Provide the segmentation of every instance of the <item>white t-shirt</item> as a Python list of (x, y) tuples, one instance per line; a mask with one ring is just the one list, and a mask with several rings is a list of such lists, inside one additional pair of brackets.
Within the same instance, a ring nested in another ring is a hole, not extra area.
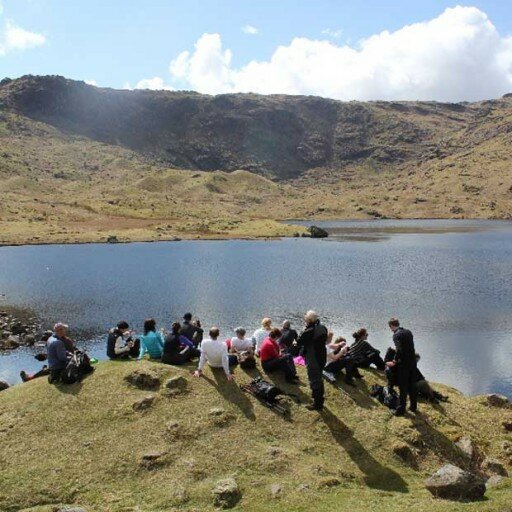
[(268, 336), (270, 331), (263, 328), (259, 328), (254, 332), (252, 337), (256, 346), (256, 350), (259, 352), (260, 349), (263, 342)]
[(202, 341), (201, 346), (201, 351), (198, 368), (201, 372), (208, 361), (209, 366), (216, 368), (222, 367), (227, 375), (230, 375), (229, 364), (227, 346), (225, 342), (220, 340), (213, 340), (208, 338)]
[(231, 339), (231, 348), (235, 350), (239, 353), (245, 351), (252, 351), (253, 349), (253, 341), (250, 339), (246, 339), (248, 338), (241, 339), (236, 336)]

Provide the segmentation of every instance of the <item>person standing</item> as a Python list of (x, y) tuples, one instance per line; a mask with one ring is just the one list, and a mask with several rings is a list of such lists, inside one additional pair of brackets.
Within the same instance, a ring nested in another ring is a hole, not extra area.
[(410, 411), (414, 413), (417, 411), (417, 390), (415, 382), (417, 366), (415, 349), (413, 335), (411, 331), (400, 326), (399, 320), (395, 318), (391, 318), (388, 323), (390, 328), (393, 333), (393, 341), (395, 345), (396, 351), (394, 359), (386, 363), (386, 367), (395, 369), (396, 380), (399, 387), (399, 407), (391, 412), (396, 416), (404, 416), (406, 409), (407, 395), (410, 400)]
[(315, 311), (309, 310), (304, 317), (306, 328), (297, 340), (297, 346), (301, 347), (304, 358), (306, 362), (307, 373), (313, 399), (313, 404), (306, 406), (309, 410), (322, 411), (324, 403), (324, 391), (323, 372), (327, 358), (326, 343), (328, 335), (328, 331), (326, 327), (320, 323), (318, 315)]

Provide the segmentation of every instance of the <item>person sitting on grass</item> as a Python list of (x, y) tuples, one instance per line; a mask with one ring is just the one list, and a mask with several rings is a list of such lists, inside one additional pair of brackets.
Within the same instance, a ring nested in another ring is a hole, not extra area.
[[(295, 343), (298, 338), (298, 334), (296, 330), (291, 328), (291, 324), (289, 320), (285, 320), (282, 325), (281, 334), (281, 338), (279, 339), (279, 343), (280, 347), (283, 352), (289, 352), (293, 350), (294, 341)], [(297, 354), (291, 354), (294, 355), (299, 355)]]
[(242, 327), (238, 327), (235, 331), (236, 336), (229, 340), (229, 354), (235, 354), (242, 369), (252, 369), (256, 367), (256, 360), (254, 354), (254, 347), (253, 340), (245, 338), (246, 330)]
[(193, 343), (188, 338), (181, 334), (181, 326), (179, 322), (174, 322), (171, 327), (171, 331), (165, 338), (162, 357), (162, 362), (166, 364), (177, 365), (181, 365), (190, 361), (194, 358), (200, 356), (200, 350), (196, 349)]
[(209, 338), (202, 341), (201, 348), (201, 352), (198, 367), (193, 375), (200, 378), (203, 374), (204, 365), (208, 362), (209, 366), (213, 368), (223, 368), (228, 381), (235, 380), (230, 370), (230, 365), (236, 364), (237, 360), (236, 355), (229, 355), (226, 343), (218, 339), (219, 337), (220, 331), (218, 327), (212, 327), (209, 332)]
[(190, 340), (193, 344), (192, 348), (196, 348), (201, 343), (203, 334), (203, 329), (201, 328), (199, 320), (197, 319), (193, 322), (191, 313), (185, 313), (183, 317), (183, 323), (181, 327), (180, 335), (184, 336)]
[(50, 371), (49, 380), (50, 384), (59, 382), (63, 371), (66, 367), (75, 349), (73, 341), (67, 337), (68, 329), (68, 325), (58, 322), (54, 327), (52, 336), (47, 340), (48, 367)]
[(140, 338), (140, 349), (139, 360), (141, 360), (147, 351), (151, 359), (161, 359), (163, 350), (164, 342), (163, 336), (160, 332), (156, 332), (156, 323), (154, 319), (150, 318), (145, 320), (144, 325), (144, 334)]
[[(20, 371), (20, 377), (23, 382), (27, 382), (36, 378), (37, 378), (51, 374), (47, 364), (44, 364), (42, 369), (35, 373), (31, 375), (27, 374), (24, 370)], [(40, 341), (46, 343), (47, 343), (48, 339), (53, 335), (53, 331), (46, 331), (42, 336)], [(33, 357), (39, 361), (46, 361), (48, 357), (46, 353), (38, 353)]]
[(335, 378), (340, 374), (342, 369), (346, 367), (348, 348), (346, 343), (346, 339), (340, 336), (336, 340), (332, 341), (332, 332), (329, 332), (326, 345), (327, 353), (327, 363), (324, 369), (325, 372), (331, 375)]
[(252, 337), (254, 342), (255, 346), (256, 355), (259, 355), (261, 346), (263, 342), (268, 336), (271, 329), (272, 321), (270, 318), (266, 317), (261, 320), (261, 327), (254, 332)]
[(368, 332), (365, 328), (361, 328), (353, 334), (355, 341), (349, 348), (348, 353), (348, 357), (346, 360), (346, 383), (353, 385), (353, 377), (361, 377), (358, 373), (357, 368), (366, 368), (373, 364), (381, 371), (385, 370), (386, 366), (383, 360), (380, 356), (380, 352), (376, 349), (367, 341), (368, 337)]
[(285, 380), (290, 383), (295, 383), (299, 380), (296, 370), (292, 354), (282, 354), (278, 342), (282, 332), (277, 328), (272, 328), (268, 336), (263, 342), (260, 349), (260, 357), (263, 369), (267, 374), (278, 370), (284, 372)]
[(115, 328), (111, 329), (108, 334), (107, 345), (107, 355), (111, 360), (120, 359), (128, 359), (131, 357), (136, 358), (139, 356), (140, 348), (140, 339), (133, 339), (132, 333), (129, 329), (129, 324), (125, 321), (120, 321)]

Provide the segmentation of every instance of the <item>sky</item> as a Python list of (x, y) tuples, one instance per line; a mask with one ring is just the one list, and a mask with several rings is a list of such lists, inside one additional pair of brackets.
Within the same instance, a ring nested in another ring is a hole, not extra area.
[(102, 87), (192, 90), (209, 94), (239, 92), (309, 94), (344, 100), (411, 100), (472, 101), (497, 97), (512, 91), (512, 0), (472, 1), (464, 4), (439, 0), (73, 0), (0, 0), (0, 77), (16, 78), (25, 74), (56, 74)]

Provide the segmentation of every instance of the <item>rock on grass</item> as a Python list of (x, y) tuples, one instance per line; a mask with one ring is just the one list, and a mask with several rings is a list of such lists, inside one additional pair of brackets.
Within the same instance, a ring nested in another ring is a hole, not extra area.
[(241, 498), (241, 493), (237, 483), (234, 478), (227, 478), (217, 482), (212, 491), (215, 506), (225, 509), (232, 508), (236, 505)]
[(425, 487), (436, 497), (453, 500), (477, 500), (483, 497), (486, 488), (484, 479), (479, 476), (461, 469), (453, 465), (449, 464), (443, 467), (425, 481)]
[(504, 466), (499, 460), (490, 458), (485, 458), (481, 465), (481, 470), (485, 473), (492, 475), (497, 475), (501, 476), (506, 477), (508, 476), (508, 472)]
[(140, 368), (133, 371), (126, 376), (125, 380), (132, 385), (140, 389), (155, 389), (160, 387), (160, 378), (158, 374), (153, 370), (143, 369)]
[(136, 411), (144, 411), (150, 408), (155, 400), (155, 396), (149, 395), (137, 401), (132, 405), (133, 410)]

